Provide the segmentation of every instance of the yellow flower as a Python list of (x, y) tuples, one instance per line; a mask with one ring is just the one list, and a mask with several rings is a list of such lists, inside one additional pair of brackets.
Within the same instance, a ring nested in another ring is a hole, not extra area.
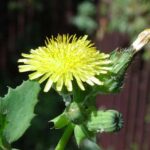
[(19, 71), (22, 72), (26, 72), (30, 71), (32, 72), (29, 76), (30, 80), (38, 79), (39, 83), (41, 83), (46, 80), (47, 80), (47, 82), (45, 86), (44, 91), (47, 92), (50, 90), (51, 86), (55, 86), (55, 87), (57, 91), (61, 91), (64, 86), (66, 87), (68, 91), (72, 91), (73, 87), (72, 83), (74, 79), (82, 90), (85, 90), (84, 84), (82, 83), (86, 83), (92, 86), (96, 84), (98, 85), (102, 85), (103, 84), (96, 76), (100, 74), (106, 74), (110, 68), (107, 64), (110, 64), (110, 60), (106, 59), (110, 56), (107, 54), (101, 53), (95, 49), (92, 42), (88, 40), (86, 35), (82, 37), (77, 38), (76, 35), (71, 36), (67, 35), (59, 35), (55, 38), (47, 39), (46, 42), (46, 46), (36, 48), (35, 50), (31, 49), (30, 54), (22, 54), (23, 58), (18, 60), (19, 63), (24, 63), (21, 65), (19, 65)]

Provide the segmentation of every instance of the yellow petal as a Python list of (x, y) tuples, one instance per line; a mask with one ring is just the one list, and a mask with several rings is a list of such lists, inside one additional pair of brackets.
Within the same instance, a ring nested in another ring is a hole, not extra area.
[(29, 75), (30, 80), (36, 79), (42, 76), (43, 74), (44, 73), (35, 72)]
[(61, 91), (63, 86), (63, 77), (62, 77), (57, 81), (56, 86), (57, 91)]
[(90, 80), (96, 84), (99, 85), (103, 85), (103, 82), (102, 82), (98, 79), (94, 77), (91, 77)]
[(50, 79), (52, 78), (49, 78), (45, 86), (44, 91), (44, 92), (48, 92), (50, 89), (53, 83), (54, 82)]

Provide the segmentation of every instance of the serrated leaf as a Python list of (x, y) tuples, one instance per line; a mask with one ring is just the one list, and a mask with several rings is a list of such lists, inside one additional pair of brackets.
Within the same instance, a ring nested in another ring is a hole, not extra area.
[(15, 141), (23, 135), (23, 134), (30, 125), (30, 123), (32, 119), (35, 115), (34, 112), (34, 108), (37, 102), (38, 102), (37, 98), (40, 88), (39, 84), (37, 82), (33, 81), (24, 81), (20, 86), (16, 87), (16, 89), (9, 88), (8, 92), (6, 96), (2, 98), (0, 98), (1, 108), (2, 109), (7, 111), (6, 120), (7, 120), (7, 124), (3, 131), (3, 134), (6, 139), (9, 143), (11, 143)]

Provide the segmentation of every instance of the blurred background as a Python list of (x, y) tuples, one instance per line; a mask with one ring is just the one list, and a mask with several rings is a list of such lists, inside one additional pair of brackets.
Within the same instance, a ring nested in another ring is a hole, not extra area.
[[(102, 51), (108, 53), (118, 47), (127, 48), (139, 33), (146, 28), (150, 27), (150, 2), (146, 0), (73, 0), (5, 0), (0, 0), (0, 95), (3, 96), (7, 91), (7, 86), (15, 87), (23, 82), (21, 81), (27, 79), (27, 74), (18, 74), (17, 61), (22, 52), (29, 52), (30, 48), (35, 48), (44, 44), (45, 38), (54, 35), (66, 33), (80, 35), (88, 34), (90, 39), (95, 42), (97, 47)], [(104, 107), (110, 109), (116, 109), (123, 113), (124, 119), (124, 128), (119, 133), (111, 134), (102, 134), (97, 136), (97, 140), (103, 149), (104, 150), (150, 150), (150, 69), (150, 47), (147, 46), (143, 51), (136, 56), (130, 67), (126, 76), (125, 83), (121, 93), (113, 95), (101, 95), (97, 97), (97, 107)], [(30, 127), (21, 139), (14, 143), (13, 146), (22, 150), (53, 150), (62, 133), (62, 130), (51, 130), (48, 121), (60, 113), (64, 106), (62, 99), (52, 90), (49, 94), (41, 93), (39, 97), (39, 102), (34, 112), (38, 115), (33, 120)], [(74, 146), (74, 139), (68, 150), (77, 150), (78, 148)]]

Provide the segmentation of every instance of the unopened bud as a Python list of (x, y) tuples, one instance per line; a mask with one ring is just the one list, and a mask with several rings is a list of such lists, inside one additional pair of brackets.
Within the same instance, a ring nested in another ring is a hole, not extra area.
[(86, 125), (89, 131), (97, 133), (100, 132), (114, 132), (118, 131), (122, 128), (123, 124), (122, 114), (115, 110), (97, 110), (99, 111), (95, 111), (91, 113), (87, 122)]

